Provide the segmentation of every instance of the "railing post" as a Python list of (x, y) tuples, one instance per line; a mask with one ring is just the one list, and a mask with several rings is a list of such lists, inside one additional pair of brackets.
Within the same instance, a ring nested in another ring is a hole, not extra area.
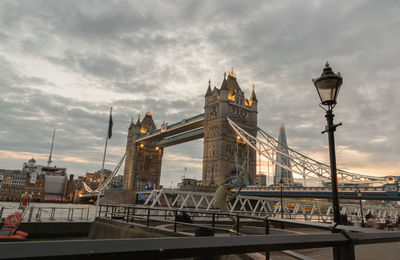
[(174, 232), (176, 232), (177, 228), (177, 218), (178, 212), (176, 209), (175, 211), (174, 226)]
[(4, 206), (0, 208), (0, 220), (1, 218), (3, 213), (4, 207)]
[(167, 220), (167, 214), (168, 210), (166, 209), (164, 212), (164, 220)]
[(148, 227), (149, 226), (150, 218), (150, 206), (147, 211), (147, 215), (146, 226)]
[[(102, 205), (100, 203), (98, 213), (98, 218), (102, 217), (101, 216)], [(97, 212), (96, 211), (96, 213), (97, 213)]]
[(343, 230), (340, 232), (348, 241), (349, 242), (343, 245), (333, 247), (333, 252), (334, 260), (355, 260), (355, 256), (354, 243), (353, 239), (352, 239), (350, 234)]
[(31, 206), (30, 209), (28, 220), (28, 222), (31, 222), (33, 213), (33, 208), (35, 207)]
[(237, 224), (236, 222), (236, 235), (238, 236), (239, 235), (239, 231), (240, 217), (238, 212), (236, 215)]
[(50, 216), (50, 220), (54, 220), (55, 216), (55, 208), (52, 208), (51, 215)]
[(270, 234), (270, 227), (268, 217), (269, 216), (265, 217), (264, 221), (265, 227), (265, 234), (268, 235)]
[(41, 221), (41, 214), (42, 208), (39, 208), (37, 216), (38, 221)]
[[(90, 209), (88, 207), (87, 210), (87, 215), (86, 219), (89, 220), (89, 213)], [(100, 215), (100, 212), (99, 213)], [(96, 213), (95, 212), (95, 214), (96, 214)]]
[(215, 213), (213, 213), (212, 216), (212, 226), (214, 229), (215, 225)]
[[(269, 235), (270, 233), (270, 224), (268, 219), (268, 215), (267, 218), (266, 216), (264, 220), (265, 228), (265, 235)], [(270, 255), (269, 251), (266, 251), (265, 254), (266, 260), (269, 260), (270, 259)]]

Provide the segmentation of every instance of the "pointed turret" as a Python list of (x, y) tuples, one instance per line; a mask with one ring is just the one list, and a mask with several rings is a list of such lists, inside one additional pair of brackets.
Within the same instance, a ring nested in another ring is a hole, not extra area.
[(211, 86), (211, 79), (209, 79), (208, 84), (209, 82), (208, 86), (207, 93), (206, 91), (205, 97), (210, 96), (212, 95)]
[(146, 114), (144, 118), (140, 124), (140, 132), (143, 134), (147, 132), (148, 131), (152, 132), (150, 131), (157, 129), (157, 128), (154, 122), (152, 116), (152, 112), (151, 114), (150, 109)]
[(252, 94), (251, 92), (250, 100), (258, 102), (256, 101), (258, 101), (255, 93), (255, 87), (253, 83), (252, 90)]
[(220, 96), (221, 100), (227, 100), (228, 98), (228, 83), (226, 79), (226, 73), (224, 73), (224, 78), (223, 82), (221, 86), (220, 92)]
[(220, 89), (223, 90), (228, 90), (228, 87), (226, 77), (226, 72), (224, 72), (224, 80), (223, 81)]
[(140, 125), (140, 115), (139, 113), (137, 121), (135, 125), (135, 126), (139, 127)]
[(129, 127), (129, 129), (133, 128), (135, 125), (133, 122), (133, 116), (131, 119), (131, 123)]

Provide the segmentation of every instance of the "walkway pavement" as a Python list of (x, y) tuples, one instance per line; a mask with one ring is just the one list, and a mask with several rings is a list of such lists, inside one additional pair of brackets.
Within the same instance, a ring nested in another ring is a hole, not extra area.
[[(400, 242), (396, 242), (394, 243), (385, 243), (379, 244), (359, 245), (355, 246), (356, 259), (365, 260), (400, 260)], [(327, 248), (317, 248), (311, 249), (291, 250), (294, 252), (313, 259), (318, 260), (332, 259), (332, 247)], [(304, 234), (325, 234), (330, 233), (330, 231), (312, 228), (294, 228), (286, 229), (270, 228), (270, 235)], [(264, 235), (264, 227), (241, 227), (240, 230), (241, 235)], [(294, 258), (279, 251), (270, 252), (270, 259), (275, 260), (293, 260)], [(235, 236), (235, 233), (216, 232), (215, 236)], [(178, 230), (182, 230), (188, 231), (188, 229), (180, 227)], [(218, 225), (218, 227), (229, 228), (229, 226), (224, 226)], [(392, 232), (398, 232), (397, 230)]]

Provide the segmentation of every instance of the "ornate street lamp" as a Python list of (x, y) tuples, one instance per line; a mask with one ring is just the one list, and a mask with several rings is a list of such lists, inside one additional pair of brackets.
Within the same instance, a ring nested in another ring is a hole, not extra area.
[(361, 218), (361, 226), (364, 227), (364, 219), (363, 215), (362, 202), (362, 193), (360, 189), (359, 189), (357, 193), (357, 195), (359, 199), (360, 208)]
[(328, 132), (329, 146), (330, 161), (331, 175), (332, 197), (334, 220), (335, 223), (340, 224), (340, 214), (338, 193), (337, 180), (336, 158), (335, 154), (335, 150), (334, 133), (336, 129), (342, 123), (336, 124), (338, 125), (333, 124), (333, 118), (334, 116), (332, 112), (333, 109), (337, 103), (336, 99), (343, 81), (343, 80), (340, 74), (341, 73), (335, 74), (327, 62), (320, 77), (312, 80), (317, 90), (319, 96), (321, 100), (322, 105), (326, 106), (326, 108), (320, 105), (326, 112), (327, 126), (326, 124), (325, 129), (322, 133)]
[[(280, 190), (281, 206), (280, 210), (281, 214), (281, 218), (283, 221), (283, 194), (284, 180), (283, 182), (282, 177), (279, 182)], [(281, 222), (281, 229), (285, 228), (284, 227), (283, 222)]]

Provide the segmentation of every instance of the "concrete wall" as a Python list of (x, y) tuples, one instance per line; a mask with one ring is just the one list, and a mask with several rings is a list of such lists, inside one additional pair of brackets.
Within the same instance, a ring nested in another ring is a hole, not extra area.
[(95, 221), (92, 225), (90, 229), (89, 235), (89, 239), (112, 239), (135, 238), (141, 238), (164, 237), (178, 237), (183, 235), (181, 234), (172, 232), (160, 229), (158, 229), (135, 223), (127, 223), (100, 218)]
[(136, 193), (132, 190), (106, 190), (104, 196), (100, 199), (100, 203), (113, 204), (135, 204), (136, 200)]
[[(46, 222), (43, 223), (33, 222), (30, 223), (22, 222), (18, 229), (19, 230), (29, 233), (28, 239), (35, 238), (54, 238), (61, 237), (65, 238), (70, 237), (82, 237), (84, 238), (88, 236), (91, 224), (91, 222), (50, 222), (52, 223)], [(2, 225), (0, 225), (1, 230)]]

